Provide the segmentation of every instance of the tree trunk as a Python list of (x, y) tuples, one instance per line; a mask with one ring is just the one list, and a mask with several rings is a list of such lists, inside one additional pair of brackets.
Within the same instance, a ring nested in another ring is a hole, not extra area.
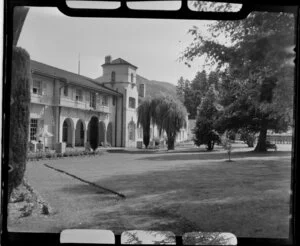
[(262, 124), (259, 136), (257, 145), (256, 146), (254, 151), (257, 152), (263, 152), (267, 151), (266, 145), (267, 133), (267, 125), (265, 122), (263, 123)]
[(175, 138), (173, 137), (168, 137), (167, 141), (168, 149), (169, 150), (174, 150), (175, 148)]
[(214, 145), (213, 141), (209, 141), (207, 144), (207, 149), (208, 151), (212, 151), (214, 147)]
[(143, 142), (146, 148), (148, 148), (150, 140), (149, 132), (145, 131), (143, 131)]

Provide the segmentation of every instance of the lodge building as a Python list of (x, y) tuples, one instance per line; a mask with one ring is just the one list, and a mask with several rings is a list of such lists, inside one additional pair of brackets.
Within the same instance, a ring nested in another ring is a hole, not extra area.
[[(142, 142), (142, 128), (138, 128), (137, 123), (137, 110), (139, 97), (145, 97), (145, 84), (137, 86), (136, 75), (137, 67), (120, 58), (112, 60), (110, 56), (106, 56), (104, 65), (102, 65), (103, 75), (96, 80), (51, 66), (35, 61), (31, 60), (32, 77), (31, 92), (29, 141), (34, 145), (39, 139), (43, 142), (45, 147), (51, 149), (55, 149), (58, 143), (64, 143), (69, 147), (84, 146), (89, 141), (90, 131), (90, 122), (93, 117), (96, 118), (99, 124), (99, 144), (104, 146), (121, 147), (137, 147), (137, 142)], [(182, 129), (178, 136), (177, 141), (187, 140), (187, 129)], [(152, 137), (157, 136), (157, 129), (152, 129)]]

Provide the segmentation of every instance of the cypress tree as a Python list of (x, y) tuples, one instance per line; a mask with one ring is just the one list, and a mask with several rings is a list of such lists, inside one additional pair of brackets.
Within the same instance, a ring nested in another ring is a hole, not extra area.
[(89, 132), (90, 136), (90, 145), (94, 152), (98, 147), (99, 145), (99, 125), (97, 117), (92, 117), (90, 123), (90, 128)]
[(8, 196), (10, 197), (12, 190), (20, 185), (23, 179), (26, 167), (27, 152), (29, 132), (29, 116), (30, 94), (30, 86), (32, 78), (31, 76), (30, 57), (28, 53), (24, 49), (17, 47), (13, 47), (12, 64), (11, 92), (10, 113), (10, 132), (9, 155), (9, 164), (12, 168), (12, 170), (8, 176)]

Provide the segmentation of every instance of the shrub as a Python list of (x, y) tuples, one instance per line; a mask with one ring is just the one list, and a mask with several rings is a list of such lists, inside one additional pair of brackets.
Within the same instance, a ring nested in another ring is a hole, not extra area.
[(154, 138), (153, 140), (155, 144), (155, 146), (159, 146), (160, 144), (160, 139), (158, 138)]

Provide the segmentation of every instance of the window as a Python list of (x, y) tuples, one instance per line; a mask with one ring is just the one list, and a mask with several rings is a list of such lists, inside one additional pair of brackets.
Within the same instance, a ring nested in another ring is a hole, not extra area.
[(139, 86), (139, 90), (138, 91), (139, 97), (145, 97), (145, 84), (140, 84)]
[(111, 74), (111, 82), (115, 82), (115, 73), (114, 70)]
[(112, 101), (114, 107), (116, 104), (116, 97), (113, 96), (113, 103)]
[(38, 80), (33, 80), (33, 84), (32, 91), (33, 94), (42, 95), (42, 81)]
[(38, 119), (30, 119), (30, 138), (31, 142), (33, 140), (35, 141), (36, 140), (36, 136), (35, 136), (37, 133), (38, 123)]
[(68, 86), (65, 86), (63, 89), (63, 93), (65, 97), (68, 97)]
[(90, 94), (90, 107), (95, 109), (96, 107), (96, 94), (92, 92)]
[(103, 96), (102, 101), (102, 105), (104, 106), (108, 106), (108, 96)]
[(76, 89), (75, 98), (76, 101), (82, 101), (83, 99), (82, 94), (82, 90), (78, 89)]
[(134, 83), (134, 76), (132, 72), (131, 75), (131, 83)]
[(136, 106), (136, 104), (135, 106), (136, 102), (135, 98), (130, 97), (129, 100), (129, 108), (135, 108)]
[(128, 125), (128, 136), (129, 140), (134, 141), (135, 141), (135, 124), (132, 120)]

